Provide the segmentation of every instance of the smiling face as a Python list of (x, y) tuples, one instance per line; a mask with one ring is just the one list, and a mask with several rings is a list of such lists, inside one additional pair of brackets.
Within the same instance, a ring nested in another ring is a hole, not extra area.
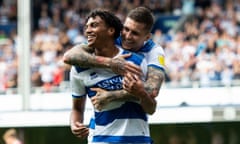
[(87, 22), (85, 26), (85, 36), (87, 37), (88, 45), (88, 46), (98, 48), (96, 47), (101, 47), (103, 45), (105, 44), (103, 43), (107, 41), (105, 40), (109, 38), (108, 32), (109, 28), (108, 28), (103, 20), (98, 16), (95, 17), (90, 17)]
[(124, 49), (127, 49), (133, 51), (137, 51), (144, 45), (144, 41), (148, 40), (150, 38), (151, 34), (146, 30), (145, 29), (145, 25), (142, 23), (137, 22), (128, 17), (127, 17), (125, 21), (121, 35), (122, 39), (122, 45)]

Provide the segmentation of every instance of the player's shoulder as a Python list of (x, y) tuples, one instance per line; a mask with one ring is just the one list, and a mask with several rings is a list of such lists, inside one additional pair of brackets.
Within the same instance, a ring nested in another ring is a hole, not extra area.
[(90, 68), (83, 68), (79, 66), (72, 66), (71, 71), (73, 73), (77, 73), (75, 74), (83, 72), (89, 69)]
[(122, 54), (126, 54), (131, 53), (131, 55), (125, 59), (128, 61), (130, 61), (138, 65), (140, 65), (144, 60), (144, 55), (142, 55), (138, 53), (132, 52), (127, 50), (123, 50), (122, 53)]
[(164, 50), (162, 46), (158, 44), (156, 44), (152, 49), (151, 51), (154, 52), (160, 53), (164, 54)]
[(151, 54), (155, 54), (160, 55), (158, 54), (162, 55), (165, 55), (164, 50), (162, 46), (156, 43), (151, 39), (147, 41), (142, 48), (141, 51), (148, 55), (148, 54), (153, 55)]
[(151, 39), (150, 39), (146, 41), (140, 50), (143, 51), (147, 52), (148, 51), (152, 51), (154, 49), (163, 49), (162, 46), (156, 43)]

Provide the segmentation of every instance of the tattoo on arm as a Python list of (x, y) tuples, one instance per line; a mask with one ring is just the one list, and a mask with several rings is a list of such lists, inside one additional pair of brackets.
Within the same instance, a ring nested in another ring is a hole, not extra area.
[(82, 67), (86, 67), (90, 65), (91, 63), (91, 55), (85, 52), (79, 52), (81, 51), (77, 52), (73, 54), (72, 53), (71, 60), (71, 64), (74, 65), (80, 66)]
[(89, 47), (86, 45), (82, 44), (74, 47), (67, 52), (64, 57), (65, 57), (65, 63), (72, 65), (84, 67), (99, 67), (99, 68), (103, 67), (104, 68), (108, 66), (106, 65), (110, 58), (100, 57), (102, 56), (96, 56), (92, 54), (94, 52), (94, 48)]
[[(164, 73), (161, 71), (157, 69), (150, 67), (148, 69), (148, 75), (147, 80), (144, 84), (145, 89), (152, 97), (156, 97), (158, 95), (161, 85), (164, 80)], [(137, 100), (137, 97), (132, 95), (126, 91), (124, 90), (119, 90), (117, 91), (109, 91), (110, 95), (107, 99), (108, 99), (109, 103), (111, 101), (126, 101)]]
[(138, 99), (134, 96), (128, 93), (127, 91), (123, 90), (119, 90), (117, 91), (109, 91), (109, 93), (111, 93), (111, 96), (109, 97), (108, 98), (109, 103), (111, 101), (129, 101), (136, 100)]
[(156, 97), (158, 94), (161, 87), (162, 83), (164, 80), (165, 79), (164, 74), (162, 71), (152, 67), (148, 67), (147, 81), (144, 84), (144, 86), (147, 91), (151, 96)]
[[(161, 71), (151, 67), (148, 70), (148, 76), (147, 80), (144, 84), (145, 89), (150, 96), (151, 94), (151, 97), (155, 97), (157, 96), (160, 89), (162, 83), (164, 79), (164, 73)], [(107, 97), (106, 98), (108, 102), (115, 101), (127, 101), (138, 100), (138, 98), (136, 97), (124, 90), (118, 90), (116, 91), (107, 91), (109, 92), (109, 96)]]

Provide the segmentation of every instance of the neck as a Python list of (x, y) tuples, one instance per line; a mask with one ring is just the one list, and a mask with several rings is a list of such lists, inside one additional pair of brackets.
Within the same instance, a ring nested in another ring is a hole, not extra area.
[(101, 56), (108, 57), (112, 58), (118, 54), (119, 50), (114, 44), (112, 45), (105, 45), (101, 47), (95, 48), (95, 55)]

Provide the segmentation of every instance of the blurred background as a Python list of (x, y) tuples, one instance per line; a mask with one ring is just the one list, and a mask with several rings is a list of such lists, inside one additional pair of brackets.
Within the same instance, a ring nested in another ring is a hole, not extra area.
[[(86, 42), (83, 32), (84, 19), (90, 10), (100, 7), (110, 9), (123, 21), (130, 10), (138, 6), (148, 6), (154, 13), (156, 20), (152, 32), (152, 39), (164, 48), (166, 56), (165, 60), (166, 66), (166, 79), (157, 98), (158, 104), (156, 113), (149, 117), (151, 132), (155, 144), (240, 144), (240, 15), (240, 0), (30, 0), (19, 1), (15, 0), (0, 0), (0, 137), (0, 144), (5, 144), (7, 136), (17, 136), (18, 140), (25, 144), (75, 144), (86, 143), (86, 141), (75, 138), (71, 133), (69, 126), (69, 117), (71, 106), (71, 96), (69, 82), (69, 66), (64, 64), (61, 60), (64, 52), (79, 43)], [(88, 101), (85, 119), (86, 125), (91, 111), (91, 106)]]

